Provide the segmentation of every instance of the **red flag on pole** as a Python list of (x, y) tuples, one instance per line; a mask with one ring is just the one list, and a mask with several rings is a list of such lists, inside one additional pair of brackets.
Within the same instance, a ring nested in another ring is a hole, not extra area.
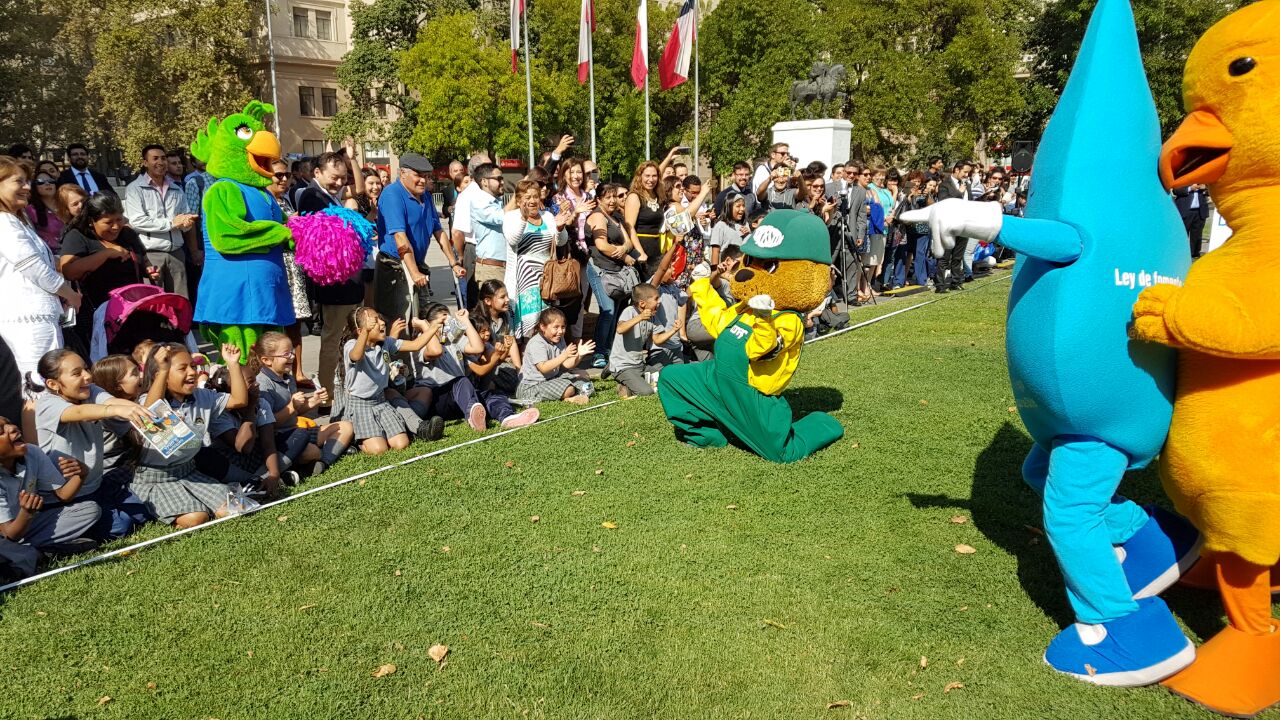
[(524, 0), (510, 0), (510, 41), (512, 64), (512, 73), (518, 73), (518, 52), (521, 46), (520, 25), (521, 17), (525, 11), (525, 5)]
[(588, 80), (592, 58), (592, 35), (595, 29), (594, 0), (581, 0), (578, 59), (578, 79), (581, 84), (585, 84)]
[(672, 30), (667, 44), (659, 63), (660, 86), (662, 90), (669, 90), (688, 80), (695, 31), (695, 0), (685, 0), (680, 9), (676, 23)]
[(643, 88), (648, 74), (647, 13), (647, 0), (640, 0), (637, 18), (635, 42), (631, 67), (631, 76), (637, 88)]

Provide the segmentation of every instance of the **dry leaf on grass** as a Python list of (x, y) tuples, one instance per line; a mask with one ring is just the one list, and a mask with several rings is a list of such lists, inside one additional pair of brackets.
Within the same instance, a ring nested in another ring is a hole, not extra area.
[(827, 704), (826, 709), (829, 710), (847, 708), (851, 706), (851, 701), (847, 700), (839, 700)]
[(958, 666), (962, 666), (965, 662), (965, 658), (961, 657), (956, 661), (956, 665)]
[(529, 517), (529, 521), (532, 523), (537, 523), (541, 520), (539, 515), (533, 515)]
[(449, 652), (449, 648), (447, 645), (439, 644), (433, 644), (428, 651), (428, 656), (439, 665), (442, 664)]
[(730, 504), (726, 506), (727, 511), (728, 510), (736, 510), (738, 509), (738, 505), (734, 504)]
[(860, 448), (860, 443), (855, 442), (851, 444), (851, 448), (856, 449)]
[(571, 495), (577, 497), (583, 496), (588, 493), (584, 490), (576, 490), (571, 493)]
[(924, 669), (928, 667), (929, 662), (926, 656), (921, 656), (919, 662), (919, 668)]
[(254, 657), (254, 653), (251, 649), (246, 653), (248, 658), (252, 658)]
[(635, 440), (631, 440), (626, 443), (626, 447), (630, 448), (636, 446), (636, 443), (637, 444)]
[(404, 644), (399, 642), (394, 642), (391, 647), (398, 652), (401, 652), (405, 650)]
[(48, 615), (45, 611), (41, 611), (37, 610), (39, 611), (35, 611), (35, 615), (39, 617), (44, 617)]
[(925, 692), (918, 692), (911, 697), (912, 701), (917, 701), (921, 699), (925, 696)]
[(396, 665), (388, 663), (377, 668), (371, 675), (376, 678), (381, 678), (395, 673), (397, 669)]
[(398, 569), (397, 568), (394, 572), (394, 576), (398, 577), (402, 576), (402, 571)]
[(944, 694), (951, 692), (953, 690), (961, 689), (965, 687), (963, 683), (953, 681), (949, 683), (944, 686)]
[(317, 607), (317, 604), (308, 604), (299, 607), (298, 610), (303, 611)]
[(969, 519), (965, 516), (961, 515), (957, 515), (950, 518), (950, 522), (953, 524), (965, 524)]
[(289, 519), (289, 515), (282, 515), (277, 518), (278, 522), (282, 522), (281, 523), (285, 522)]
[(504, 463), (504, 467), (510, 469), (515, 467), (515, 462), (513, 461), (508, 461)]
[(601, 523), (601, 527), (607, 529), (618, 529), (618, 524), (613, 521), (606, 521)]
[(157, 684), (154, 682), (148, 682), (145, 687), (149, 690), (154, 690), (157, 688)]
[(954, 550), (956, 553), (964, 555), (970, 555), (977, 552), (976, 548), (963, 543), (955, 546)]
[(547, 624), (536, 621), (531, 621), (531, 625), (543, 629), (548, 629), (551, 627)]
[(112, 702), (113, 698), (110, 696), (104, 695), (98, 699), (97, 704), (100, 706), (102, 706)]
[(768, 619), (767, 618), (762, 620), (762, 623), (766, 626), (774, 627), (774, 628), (782, 630), (785, 629), (785, 626), (778, 622), (774, 620)]
[(366, 479), (361, 478), (363, 479), (361, 479), (357, 481), (359, 486), (364, 486), (366, 483)]
[(602, 469), (596, 469), (594, 474), (598, 476), (600, 476), (604, 474), (604, 470)]
[(1008, 412), (1011, 413), (1015, 413), (1018, 411), (1017, 410), (1016, 406), (1009, 406), (1008, 408)]
[(929, 404), (927, 400), (922, 399), (919, 403), (921, 407), (922, 406), (926, 406)]

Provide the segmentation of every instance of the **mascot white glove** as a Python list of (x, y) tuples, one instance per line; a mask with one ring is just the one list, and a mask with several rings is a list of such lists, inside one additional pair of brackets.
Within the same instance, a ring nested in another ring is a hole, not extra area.
[(691, 278), (695, 280), (710, 277), (712, 270), (709, 264), (705, 262), (702, 262), (695, 266), (691, 274)]
[(1003, 223), (1003, 210), (1000, 204), (995, 202), (973, 202), (950, 197), (924, 209), (908, 211), (898, 217), (902, 223), (928, 223), (932, 241), (932, 251), (935, 257), (941, 258), (946, 251), (954, 248), (957, 237), (971, 238), (991, 243), (999, 234)]
[(748, 300), (748, 305), (751, 309), (762, 312), (772, 312), (775, 308), (775, 303), (771, 296), (764, 294), (760, 294), (754, 296)]

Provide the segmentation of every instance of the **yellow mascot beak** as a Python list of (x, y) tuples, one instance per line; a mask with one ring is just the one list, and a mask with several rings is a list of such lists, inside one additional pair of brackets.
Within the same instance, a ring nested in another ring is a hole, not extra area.
[(281, 147), (279, 141), (272, 132), (264, 130), (255, 133), (245, 148), (250, 168), (264, 177), (269, 178), (273, 177), (271, 166), (273, 162), (281, 158)]
[(1166, 190), (1194, 184), (1212, 184), (1218, 181), (1226, 171), (1234, 141), (1233, 136), (1215, 113), (1205, 110), (1196, 110), (1187, 116), (1173, 136), (1164, 144), (1159, 160), (1159, 173)]

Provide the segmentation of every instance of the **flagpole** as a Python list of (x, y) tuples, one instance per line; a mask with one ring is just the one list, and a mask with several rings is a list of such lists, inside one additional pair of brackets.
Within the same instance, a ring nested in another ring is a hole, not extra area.
[[(594, 80), (594, 45), (593, 32), (588, 34), (588, 44), (589, 56), (588, 60), (589, 78), (589, 97), (590, 119), (591, 143), (591, 158), (593, 163), (597, 163), (596, 140), (596, 120), (595, 103)], [(591, 13), (594, 14), (593, 8)]]
[(694, 7), (693, 49), (694, 55), (694, 117), (693, 166), (690, 172), (699, 173), (699, 69), (698, 38), (699, 0), (695, 0)]
[(645, 154), (646, 160), (650, 160), (652, 156), (650, 144), (650, 109), (649, 86), (649, 80), (647, 72), (645, 78)]
[(526, 73), (526, 93), (527, 127), (529, 162), (529, 170), (531, 171), (535, 165), (534, 140), (531, 94), (531, 77), (529, 53), (529, 43), (527, 30), (528, 24), (528, 5), (526, 4), (522, 27)]

